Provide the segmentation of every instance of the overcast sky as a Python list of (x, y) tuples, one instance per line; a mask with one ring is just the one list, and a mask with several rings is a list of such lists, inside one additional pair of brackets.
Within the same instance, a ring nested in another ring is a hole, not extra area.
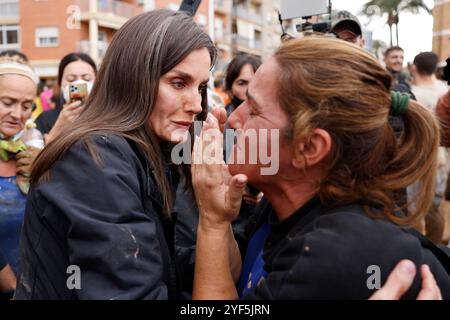
[[(432, 44), (433, 17), (424, 11), (419, 12), (421, 13), (415, 15), (407, 13), (400, 14), (399, 33), (399, 41), (400, 45), (405, 51), (405, 62), (412, 61), (417, 54), (423, 51), (431, 51)], [(368, 0), (332, 0), (333, 9), (347, 10), (358, 16), (362, 24), (369, 30), (373, 31), (373, 39), (381, 39), (389, 45), (390, 40), (389, 31), (389, 27), (385, 24), (386, 18), (375, 18), (371, 23), (366, 17), (358, 15), (363, 5)], [(434, 4), (434, 0), (423, 0), (428, 7), (432, 8)], [(395, 42), (395, 31), (394, 33), (394, 44)]]

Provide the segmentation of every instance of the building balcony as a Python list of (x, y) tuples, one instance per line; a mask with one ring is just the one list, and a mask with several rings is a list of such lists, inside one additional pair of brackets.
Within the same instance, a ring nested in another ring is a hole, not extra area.
[(121, 17), (130, 18), (133, 16), (134, 9), (132, 5), (120, 1), (112, 0), (97, 0), (97, 3), (98, 11), (102, 13), (119, 16)]
[(216, 30), (215, 35), (215, 41), (218, 42), (225, 44), (231, 45), (232, 39), (231, 34), (229, 33), (217, 32)]
[(96, 19), (100, 26), (109, 28), (118, 29), (130, 18), (134, 16), (134, 6), (130, 4), (115, 0), (78, 0), (75, 2), (79, 5), (81, 12), (81, 21), (87, 21), (91, 19)]
[(2, 24), (6, 24), (19, 23), (20, 14), (19, 13), (19, 0), (0, 0), (0, 21)]
[(257, 24), (262, 24), (264, 19), (264, 17), (260, 14), (251, 11), (244, 7), (240, 6), (235, 6), (233, 9), (233, 14), (234, 16), (248, 21)]
[(232, 1), (230, 0), (215, 0), (214, 3), (215, 7), (215, 11), (218, 12), (225, 14), (230, 14), (232, 10)]
[[(77, 49), (78, 51), (83, 53), (90, 54), (91, 41), (87, 40), (83, 40), (78, 42), (77, 43)], [(98, 56), (101, 61), (106, 53), (106, 52), (109, 45), (106, 41), (97, 41), (97, 45), (96, 45), (98, 52)]]
[(262, 50), (263, 48), (262, 41), (258, 39), (253, 38), (249, 38), (236, 34), (235, 33), (232, 37), (232, 41), (235, 46), (243, 47), (254, 50)]

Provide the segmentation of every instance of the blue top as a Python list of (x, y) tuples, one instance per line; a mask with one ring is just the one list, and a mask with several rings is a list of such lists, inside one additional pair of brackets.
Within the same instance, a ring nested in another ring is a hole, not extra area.
[(267, 273), (264, 269), (263, 249), (265, 241), (271, 230), (271, 226), (266, 223), (260, 227), (256, 233), (250, 238), (242, 269), (242, 270), (237, 290), (240, 298), (246, 296), (252, 289), (256, 287), (261, 280), (267, 276)]
[(0, 250), (16, 274), (17, 272), (19, 253), (19, 244), (21, 229), (25, 211), (26, 197), (20, 191), (16, 184), (16, 177), (0, 177)]

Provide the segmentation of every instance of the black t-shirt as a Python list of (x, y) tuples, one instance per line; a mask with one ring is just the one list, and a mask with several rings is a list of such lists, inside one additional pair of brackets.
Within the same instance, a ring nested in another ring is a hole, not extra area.
[(55, 109), (51, 110), (41, 113), (35, 121), (37, 129), (43, 134), (47, 134), (53, 127), (61, 111), (60, 107)]

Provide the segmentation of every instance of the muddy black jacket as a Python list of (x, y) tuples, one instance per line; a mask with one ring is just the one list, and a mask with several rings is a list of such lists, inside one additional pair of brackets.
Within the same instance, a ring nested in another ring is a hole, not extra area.
[[(28, 199), (21, 241), (20, 269), (15, 299), (177, 299), (176, 275), (173, 259), (173, 224), (163, 217), (162, 200), (148, 163), (135, 146), (120, 136), (98, 134), (91, 137), (100, 160), (100, 164), (95, 163), (83, 142), (76, 143), (51, 167), (49, 180), (31, 188)], [(76, 269), (79, 268), (80, 281), (77, 289)]]
[[(387, 220), (375, 220), (366, 215), (362, 207), (357, 205), (328, 209), (322, 205), (318, 199), (314, 199), (300, 209), (284, 221), (278, 222), (275, 214), (269, 203), (264, 198), (255, 211), (254, 215), (247, 226), (245, 234), (236, 235), (243, 255), (250, 236), (264, 223), (271, 224), (271, 231), (267, 237), (263, 250), (264, 268), (268, 275), (260, 281), (256, 287), (245, 299), (366, 299), (376, 291), (372, 286), (375, 273), (373, 266), (379, 270), (380, 284), (384, 284), (389, 274), (398, 262), (403, 259), (410, 259), (415, 263), (418, 271), (422, 264), (428, 264), (441, 290), (444, 299), (450, 299), (450, 276), (435, 255), (421, 243), (419, 238)], [(415, 299), (421, 287), (420, 270), (410, 289), (404, 294), (403, 299)]]

